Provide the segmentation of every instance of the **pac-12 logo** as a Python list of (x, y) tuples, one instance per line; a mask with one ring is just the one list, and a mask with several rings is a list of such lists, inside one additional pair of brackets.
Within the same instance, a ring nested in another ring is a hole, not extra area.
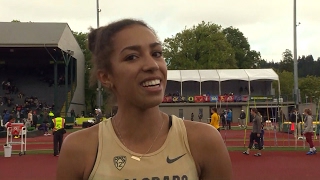
[(125, 165), (126, 164), (126, 160), (127, 160), (126, 156), (115, 156), (113, 159), (115, 167), (120, 171)]

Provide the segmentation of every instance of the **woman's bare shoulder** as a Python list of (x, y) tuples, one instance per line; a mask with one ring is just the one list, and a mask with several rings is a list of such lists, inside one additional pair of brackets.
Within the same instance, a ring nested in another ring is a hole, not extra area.
[(99, 127), (100, 126), (96, 125), (89, 128), (84, 129), (76, 131), (68, 135), (65, 139), (63, 143), (64, 146), (71, 146), (72, 148), (72, 150), (82, 150), (83, 148), (78, 149), (74, 148), (75, 146), (78, 147), (82, 147), (84, 143), (88, 144), (89, 145), (93, 143), (94, 143), (94, 141), (98, 142), (98, 133)]
[(198, 169), (199, 175), (201, 179), (220, 179), (227, 180), (231, 179), (232, 175), (231, 162), (227, 149), (219, 131), (218, 131), (211, 125), (199, 122), (185, 121), (185, 125), (187, 132), (188, 140), (190, 149), (195, 162)]
[[(89, 128), (77, 131), (68, 135), (65, 139), (63, 143), (61, 151), (59, 155), (59, 158), (57, 172), (57, 176), (61, 179), (83, 179), (84, 175), (87, 179), (90, 174), (95, 161), (98, 145), (98, 132), (100, 126), (96, 125)], [(71, 167), (78, 167), (76, 168), (69, 168)]]
[(199, 138), (203, 139), (201, 144), (205, 143), (203, 142), (208, 143), (217, 140), (217, 141), (221, 139), (221, 135), (220, 134), (212, 125), (200, 122), (190, 121), (184, 121), (187, 132), (188, 138), (189, 141), (194, 142), (192, 141), (198, 142)]

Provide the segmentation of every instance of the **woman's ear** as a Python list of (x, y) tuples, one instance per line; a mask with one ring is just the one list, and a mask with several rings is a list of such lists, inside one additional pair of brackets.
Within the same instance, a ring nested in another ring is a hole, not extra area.
[(98, 74), (98, 79), (104, 87), (109, 88), (107, 89), (111, 89), (113, 88), (113, 84), (111, 78), (111, 76), (105, 72), (103, 71), (99, 71)]

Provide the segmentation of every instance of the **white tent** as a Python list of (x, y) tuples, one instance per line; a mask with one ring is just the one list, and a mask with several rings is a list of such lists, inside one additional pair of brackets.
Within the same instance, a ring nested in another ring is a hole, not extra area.
[[(222, 69), (214, 70), (216, 69), (211, 69), (209, 70), (168, 70), (167, 80), (170, 81), (175, 81), (182, 82), (180, 83), (187, 81), (195, 81), (200, 82), (200, 94), (201, 92), (201, 82), (210, 81), (218, 81), (219, 83), (219, 92), (221, 95), (221, 89), (220, 84), (222, 81), (235, 80), (239, 80), (248, 81), (249, 93), (250, 96), (250, 81), (259, 80), (274, 80), (278, 81), (279, 95), (280, 97), (280, 85), (279, 78), (276, 72), (272, 69)], [(181, 95), (182, 93), (182, 84), (181, 86)]]
[(195, 71), (199, 71), (200, 79), (201, 77), (201, 82), (210, 81), (220, 81), (220, 77), (217, 70), (197, 70)]
[(181, 82), (188, 81), (194, 81), (201, 82), (201, 78), (198, 70), (180, 70), (181, 78)]
[(279, 80), (279, 78), (275, 71), (272, 69), (219, 69), (217, 70), (211, 69), (209, 70), (168, 70), (167, 80), (174, 81), (184, 82), (185, 81), (196, 81), (200, 82), (209, 81), (216, 81), (239, 80), (249, 81), (256, 80)]
[(224, 69), (222, 70), (217, 70), (220, 77), (219, 81), (222, 82), (222, 81), (233, 80), (239, 80), (248, 81), (249, 79), (249, 78), (245, 70), (243, 69)]
[(176, 81), (181, 82), (181, 75), (180, 70), (168, 70), (167, 73), (167, 80), (170, 81)]
[(247, 69), (245, 70), (248, 75), (249, 79), (248, 81), (249, 85), (249, 92), (251, 92), (250, 88), (251, 88), (250, 82), (254, 80), (274, 80), (278, 81), (278, 85), (279, 97), (280, 99), (280, 83), (279, 78), (276, 72), (272, 69)]
[(274, 80), (278, 81), (279, 79), (279, 78), (276, 72), (272, 69), (245, 69), (245, 73), (246, 72), (248, 76), (250, 81), (255, 80), (263, 80), (261, 79), (270, 80)]
[(202, 89), (201, 82), (212, 81), (220, 81), (220, 77), (217, 70), (197, 70), (199, 71), (200, 79), (201, 79), (200, 84), (200, 93), (201, 91), (201, 87)]

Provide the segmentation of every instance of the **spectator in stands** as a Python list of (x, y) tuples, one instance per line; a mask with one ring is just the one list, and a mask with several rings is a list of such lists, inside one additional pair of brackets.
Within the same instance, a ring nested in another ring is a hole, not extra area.
[(230, 108), (227, 112), (226, 120), (228, 128), (227, 126), (227, 128), (230, 130), (231, 130), (232, 115), (232, 112)]
[(18, 87), (16, 86), (15, 85), (13, 90), (14, 94), (17, 94), (19, 91)]
[(28, 129), (28, 127), (31, 127), (33, 123), (33, 119), (32, 121), (33, 117), (32, 110), (29, 110), (27, 118), (27, 122), (26, 120), (25, 125), (26, 129)]
[(7, 128), (12, 126), (12, 123), (16, 122), (15, 121), (14, 117), (13, 116), (9, 116), (9, 118), (8, 122), (6, 122), (4, 126), (7, 130)]
[(203, 115), (202, 112), (199, 112), (198, 117), (199, 118), (199, 122), (202, 122)]
[(4, 126), (3, 121), (2, 115), (0, 115), (0, 127)]
[(42, 125), (44, 131), (44, 135), (47, 136), (51, 135), (48, 131), (49, 126), (50, 128), (49, 120), (49, 116), (46, 110), (43, 115), (43, 121), (41, 125)]
[(48, 114), (48, 117), (50, 123), (54, 117), (54, 114), (51, 110)]
[(239, 93), (242, 94), (243, 90), (243, 89), (242, 85), (239, 89)]
[(226, 110), (223, 110), (220, 115), (220, 119), (222, 123), (222, 128), (225, 129), (226, 123)]
[(245, 126), (245, 122), (246, 114), (243, 109), (242, 111), (241, 109), (240, 117), (239, 115), (238, 121), (239, 119), (239, 124), (240, 128), (244, 128)]
[(26, 111), (24, 107), (22, 107), (21, 110), (20, 114), (20, 118), (23, 119), (25, 118), (25, 113)]
[(61, 75), (58, 80), (58, 85), (59, 87), (64, 84), (65, 84), (65, 77), (62, 75)]
[(21, 92), (18, 93), (18, 98), (21, 99), (23, 98), (24, 94)]
[(9, 107), (11, 107), (13, 103), (12, 102), (12, 98), (8, 98), (7, 105)]
[(71, 117), (75, 117), (75, 112), (73, 108), (70, 113), (71, 115)]
[(103, 118), (101, 109), (97, 108), (99, 109), (95, 109), (95, 114), (96, 112), (95, 118), (95, 122), (93, 123), (97, 124), (101, 122)]
[(5, 113), (3, 117), (3, 123), (6, 124), (9, 120), (10, 115), (9, 111), (5, 110)]
[(6, 114), (7, 110), (8, 109), (4, 109), (2, 112), (2, 116), (4, 116)]
[(37, 129), (38, 117), (37, 112), (35, 111), (33, 111), (32, 122), (33, 122), (32, 126), (36, 129)]
[(2, 81), (1, 85), (2, 83), (2, 90), (5, 90), (6, 85), (6, 81)]
[(20, 110), (17, 110), (16, 112), (16, 116), (17, 120), (20, 120)]
[(38, 129), (39, 131), (43, 131), (44, 132), (44, 136), (49, 136), (52, 134), (48, 133), (48, 127), (50, 126), (48, 122), (49, 121), (45, 121), (39, 125)]

